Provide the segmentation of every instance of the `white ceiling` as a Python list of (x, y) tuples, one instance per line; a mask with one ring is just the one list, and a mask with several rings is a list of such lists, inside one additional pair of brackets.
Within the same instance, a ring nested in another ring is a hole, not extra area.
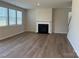
[(7, 2), (14, 5), (27, 9), (38, 8), (37, 4), (39, 1), (40, 5), (39, 7), (42, 8), (62, 8), (71, 7), (71, 4), (72, 0), (1, 0)]

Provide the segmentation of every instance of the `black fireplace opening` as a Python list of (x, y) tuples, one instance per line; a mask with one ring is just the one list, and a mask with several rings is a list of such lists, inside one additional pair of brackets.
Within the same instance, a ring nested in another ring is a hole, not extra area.
[(48, 34), (48, 24), (38, 24), (38, 33), (47, 34)]

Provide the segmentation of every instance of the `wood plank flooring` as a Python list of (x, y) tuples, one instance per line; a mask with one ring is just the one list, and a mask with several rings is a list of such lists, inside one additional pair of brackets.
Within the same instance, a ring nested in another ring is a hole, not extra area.
[(69, 45), (67, 41), (66, 35), (62, 34), (41, 34), (31, 33), (25, 32), (27, 33), (23, 33), (7, 39), (0, 41), (0, 58), (74, 58), (75, 56), (73, 52), (73, 50)]

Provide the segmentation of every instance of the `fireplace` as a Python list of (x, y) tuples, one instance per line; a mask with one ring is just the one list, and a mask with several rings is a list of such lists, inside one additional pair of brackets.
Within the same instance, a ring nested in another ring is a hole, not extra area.
[(36, 21), (36, 33), (47, 33), (51, 34), (52, 32), (52, 22), (50, 21)]
[(44, 34), (48, 33), (48, 24), (38, 24), (38, 33), (46, 33)]

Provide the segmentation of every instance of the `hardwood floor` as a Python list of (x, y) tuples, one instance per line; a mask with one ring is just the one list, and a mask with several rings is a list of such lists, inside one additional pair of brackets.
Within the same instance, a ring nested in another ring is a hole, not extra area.
[(0, 41), (0, 57), (3, 58), (69, 58), (67, 57), (71, 58), (72, 56), (72, 58), (76, 56), (75, 55), (72, 48), (70, 46), (67, 41), (66, 35), (58, 34), (43, 34), (29, 33), (24, 33), (17, 35), (13, 37)]

